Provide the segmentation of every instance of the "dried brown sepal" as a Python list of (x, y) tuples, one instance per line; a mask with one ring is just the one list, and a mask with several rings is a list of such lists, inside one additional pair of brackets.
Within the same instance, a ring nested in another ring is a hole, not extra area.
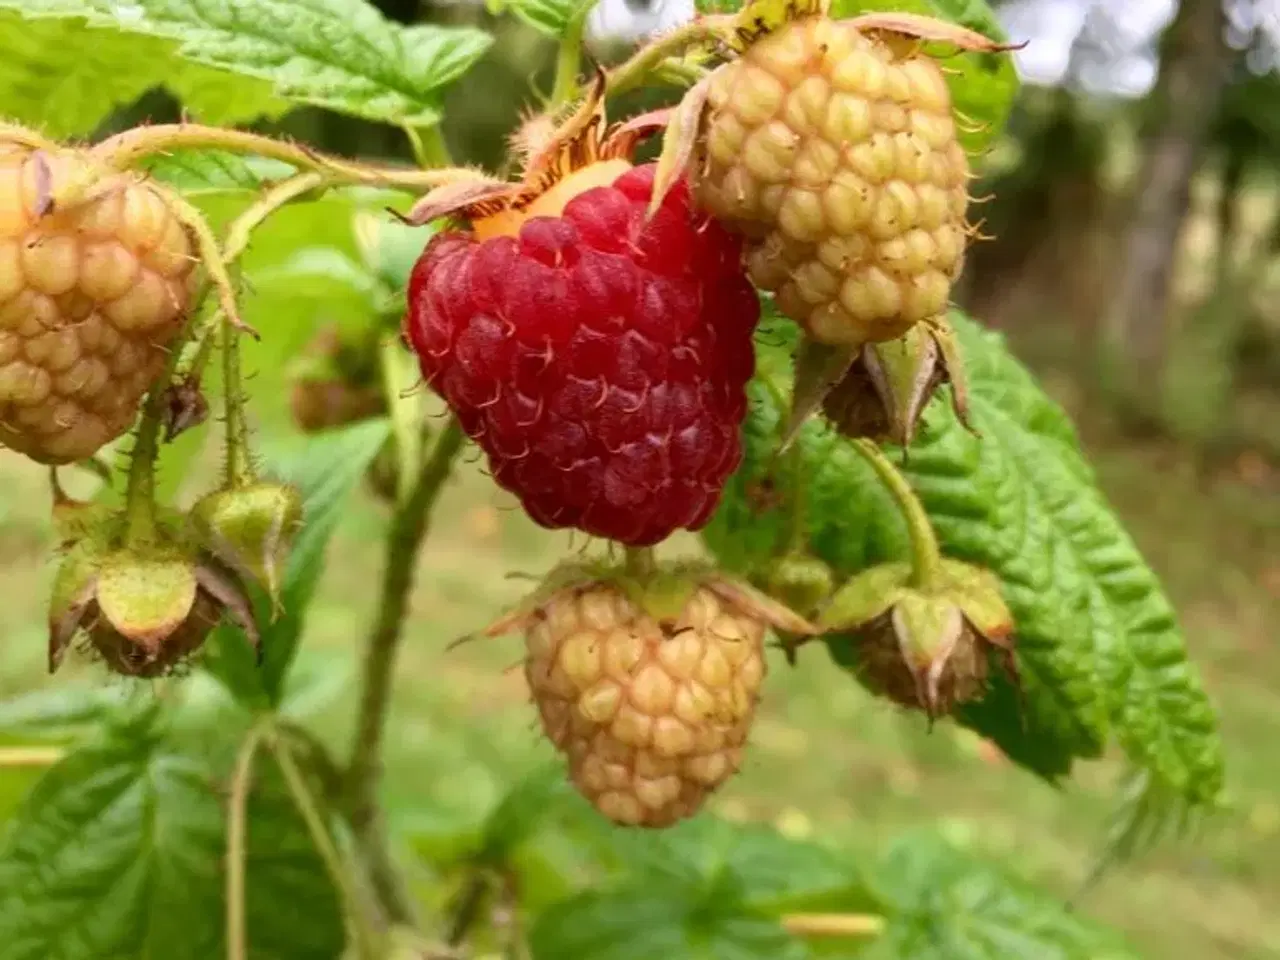
[(447, 216), (480, 216), (491, 207), (498, 210), (505, 209), (508, 202), (521, 191), (521, 185), (478, 174), (475, 179), (460, 181), (435, 188), (419, 199), (401, 219), (407, 224), (419, 226)]
[(607, 74), (598, 68), (589, 92), (562, 120), (559, 113), (527, 117), (512, 145), (523, 166), (519, 181), (505, 181), (477, 172), (475, 176), (438, 187), (419, 199), (402, 219), (408, 224), (419, 225), (451, 215), (475, 222), (510, 211), (521, 212), (571, 173), (603, 161), (628, 158), (639, 140), (662, 127), (664, 110), (645, 115), (609, 129), (605, 104)]
[(932, 583), (916, 583), (909, 564), (891, 563), (867, 569), (843, 585), (817, 620), (829, 635), (828, 643), (851, 643), (856, 673), (870, 689), (900, 705), (924, 712), (932, 720), (952, 712), (956, 706), (981, 698), (989, 687), (989, 660), (994, 656), (1021, 697), (1020, 675), (1016, 664), (1013, 617), (1002, 599), (999, 582), (991, 572), (944, 557)]
[(615, 584), (626, 591), (648, 613), (659, 620), (670, 619), (670, 610), (678, 609), (693, 590), (704, 587), (772, 627), (797, 634), (814, 635), (820, 632), (818, 627), (751, 585), (725, 574), (708, 563), (684, 562), (662, 566), (648, 575), (636, 576), (617, 566), (605, 563), (571, 561), (560, 565), (542, 580), (541, 584), (514, 607), (478, 632), (477, 636), (493, 638), (526, 628), (549, 598), (563, 592), (605, 583)]
[(890, 39), (894, 35), (912, 40), (945, 43), (956, 47), (966, 52), (998, 53), (1019, 50), (1025, 47), (1028, 41), (1017, 43), (1001, 43), (975, 31), (954, 23), (923, 15), (894, 12), (879, 12), (859, 15), (841, 21), (864, 33), (887, 35), (884, 39)]
[(825, 399), (848, 374), (859, 354), (857, 347), (825, 345), (806, 337), (801, 340), (796, 357), (793, 379), (792, 402), (779, 448), (774, 458), (780, 457), (791, 448), (805, 424), (823, 405)]
[(823, 412), (841, 435), (891, 442), (905, 447), (912, 443), (925, 408), (940, 388), (950, 383), (953, 409), (962, 426), (974, 433), (969, 414), (968, 391), (962, 359), (949, 324), (943, 316), (919, 324), (898, 340), (865, 345), (844, 377), (823, 399)]
[(652, 217), (661, 206), (667, 195), (677, 182), (686, 175), (692, 163), (698, 139), (701, 133), (710, 90), (711, 78), (707, 77), (697, 83), (686, 92), (677, 106), (668, 111), (667, 122), (653, 183), (653, 191), (647, 214)]
[(754, 0), (743, 7), (735, 16), (733, 32), (734, 40), (732, 47), (738, 51), (745, 49), (765, 35), (774, 31), (789, 22), (807, 17), (826, 16), (830, 8), (830, 0)]
[(83, 632), (92, 648), (114, 672), (128, 676), (149, 678), (167, 674), (196, 653), (225, 614), (241, 627), (250, 644), (260, 653), (260, 639), (251, 604), (238, 581), (217, 566), (184, 553), (172, 545), (144, 552), (113, 548), (103, 539), (89, 537), (70, 546), (57, 574), (50, 604), (48, 643), (48, 668), (51, 674), (59, 668), (74, 637)]
[(171, 442), (187, 431), (201, 425), (208, 419), (209, 407), (198, 378), (189, 377), (170, 385), (166, 390), (164, 412), (162, 421), (165, 443)]

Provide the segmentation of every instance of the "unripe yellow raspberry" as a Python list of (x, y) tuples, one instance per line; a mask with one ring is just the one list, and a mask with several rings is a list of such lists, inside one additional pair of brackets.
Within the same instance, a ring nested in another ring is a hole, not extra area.
[(547, 736), (567, 758), (573, 782), (600, 812), (618, 824), (663, 827), (695, 813), (710, 794), (738, 770), (766, 667), (763, 652), (765, 623), (705, 586), (695, 587), (676, 616), (661, 622), (639, 607), (622, 589), (606, 581), (561, 590), (538, 609), (526, 631), (526, 675)]
[(697, 197), (708, 210), (754, 240), (747, 267), (756, 286), (775, 292), (779, 309), (805, 327), (812, 339), (834, 345), (852, 345), (898, 338), (916, 323), (945, 311), (952, 283), (960, 271), (967, 239), (968, 161), (958, 137), (948, 89), (940, 67), (910, 38), (860, 30), (855, 24), (812, 16), (788, 22), (760, 39), (712, 76), (707, 94), (708, 111), (694, 166)]
[(190, 302), (196, 256), (191, 236), (159, 190), (129, 174), (109, 174), (93, 185), (89, 200), (41, 213), (60, 188), (91, 175), (85, 155), (72, 149), (37, 150), (26, 146), (0, 144), (0, 444), (48, 465), (84, 459), (131, 427), (141, 400), (165, 365), (167, 346), (179, 331)]

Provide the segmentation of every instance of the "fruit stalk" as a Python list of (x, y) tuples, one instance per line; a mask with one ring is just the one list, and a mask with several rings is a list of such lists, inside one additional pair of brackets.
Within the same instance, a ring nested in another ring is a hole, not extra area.
[(687, 48), (716, 41), (731, 42), (735, 24), (734, 17), (719, 15), (701, 16), (644, 46), (626, 61), (609, 72), (607, 87), (609, 96), (615, 96), (629, 91), (641, 85), (655, 73), (667, 58), (684, 52)]
[(583, 40), (587, 18), (590, 8), (584, 4), (579, 13), (570, 19), (560, 40), (557, 56), (555, 80), (550, 99), (550, 106), (554, 107), (566, 104), (578, 96), (579, 88), (578, 78), (581, 65)]
[(296, 806), (308, 829), (314, 846), (323, 861), (331, 881), (341, 897), (348, 933), (358, 960), (376, 960), (380, 955), (377, 938), (362, 907), (362, 898), (335, 842), (317, 801), (308, 786), (287, 742), (274, 729), (268, 732), (267, 743), (279, 766)]
[(902, 473), (892, 464), (876, 444), (864, 438), (852, 441), (852, 446), (868, 463), (892, 496), (907, 525), (912, 551), (912, 571), (911, 584), (916, 587), (928, 587), (936, 581), (941, 562), (941, 554), (935, 531), (921, 502)]
[(224, 481), (228, 488), (244, 486), (254, 481), (254, 471), (249, 458), (245, 403), (242, 386), (238, 332), (234, 325), (224, 318), (222, 325), (222, 336), (223, 385), (225, 405), (224, 425), (225, 431), (224, 470)]
[[(229, 224), (220, 253), (221, 264), (228, 270), (246, 251), (255, 230), (280, 209), (310, 192), (322, 188), (327, 182), (325, 175), (317, 171), (308, 171), (283, 180), (268, 189)], [(221, 309), (211, 314), (195, 338), (195, 348), (189, 352), (177, 371), (186, 376), (199, 375), (207, 358), (213, 335), (224, 315)]]
[(420, 168), (425, 169), (451, 167), (452, 163), (449, 150), (438, 123), (425, 127), (417, 127), (406, 124), (403, 129), (408, 140), (415, 160)]
[(397, 650), (407, 609), (417, 558), (428, 530), (431, 511), (466, 437), (457, 421), (452, 418), (436, 439), (409, 497), (396, 509), (386, 544), (386, 554), (377, 617), (362, 664), (361, 693), (354, 744), (345, 779), (352, 827), (368, 862), (377, 893), (394, 922), (411, 922), (413, 910), (401, 888), (383, 845), (377, 801), (377, 787), (381, 769), (381, 752)]
[(420, 192), (469, 176), (478, 177), (477, 172), (463, 169), (414, 169), (368, 164), (330, 156), (300, 144), (239, 130), (208, 127), (195, 124), (159, 124), (153, 126), (134, 128), (103, 140), (92, 148), (94, 154), (106, 166), (120, 170), (131, 168), (147, 156), (179, 149), (220, 149), (254, 155), (287, 163), (305, 171), (321, 172), (336, 182), (401, 188), (409, 191)]
[(252, 780), (253, 765), (267, 728), (265, 723), (254, 727), (245, 738), (238, 753), (230, 791), (227, 825), (228, 837), (226, 872), (226, 936), (228, 960), (247, 960), (248, 950), (246, 908), (247, 806)]
[(125, 541), (129, 544), (139, 544), (155, 539), (155, 470), (159, 449), (160, 434), (166, 411), (167, 399), (167, 386), (172, 382), (181, 354), (181, 346), (191, 325), (189, 318), (171, 350), (163, 371), (147, 396), (140, 421), (136, 429), (128, 467), (125, 495)]

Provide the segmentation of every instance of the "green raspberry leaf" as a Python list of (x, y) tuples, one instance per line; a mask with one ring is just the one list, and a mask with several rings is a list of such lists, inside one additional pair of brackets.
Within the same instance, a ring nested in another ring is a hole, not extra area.
[[(1020, 86), (1011, 54), (966, 52), (946, 62), (952, 72), (947, 77), (954, 105), (962, 124), (960, 140), (971, 155), (985, 151), (1004, 128)], [(1009, 38), (987, 0), (835, 0), (831, 15), (840, 18), (879, 11), (925, 15), (958, 24), (999, 42), (1008, 42)], [(939, 44), (939, 53), (944, 52), (944, 46)]]
[(880, 906), (860, 873), (845, 858), (813, 844), (789, 840), (767, 825), (740, 825), (709, 815), (686, 820), (657, 835), (610, 829), (601, 838), (601, 845), (622, 876), (641, 872), (659, 883), (710, 889), (726, 876), (732, 877), (735, 895), (753, 910), (771, 917), (794, 911), (877, 911)]
[(803, 960), (811, 955), (803, 943), (791, 938), (779, 924), (722, 903), (699, 902), (691, 891), (639, 883), (614, 890), (585, 892), (550, 907), (540, 915), (529, 935), (529, 945), (533, 960), (649, 960), (703, 960), (719, 958), (738, 960)]
[(11, 740), (18, 742), (41, 741), (71, 741), (82, 735), (96, 730), (102, 721), (128, 701), (128, 690), (118, 687), (62, 684), (30, 691), (0, 702), (0, 742)]
[(184, 149), (172, 151), (146, 158), (139, 166), (154, 178), (168, 184), (191, 198), (217, 194), (257, 193), (273, 183), (287, 178), (296, 172), (294, 167), (279, 161), (262, 158), (246, 157), (225, 151)]
[(1135, 960), (1137, 956), (1063, 907), (1061, 902), (986, 863), (977, 861), (929, 834), (910, 834), (894, 842), (874, 879), (889, 908), (889, 925), (875, 955), (916, 960), (1006, 960), (1017, 956), (1061, 960), (1087, 956), (1093, 960)]
[(261, 591), (253, 590), (263, 653), (263, 664), (258, 668), (240, 629), (225, 623), (211, 636), (203, 664), (240, 700), (252, 706), (279, 705), (305, 624), (307, 610), (323, 567), (324, 553), (346, 502), (389, 435), (390, 423), (385, 418), (362, 422), (349, 427), (298, 440), (267, 455), (265, 473), (272, 478), (296, 485), (303, 497), (303, 524), (291, 551), (281, 590), (282, 613), (272, 621), (271, 606)]
[(0, 32), (5, 38), (5, 56), (0, 62), (0, 115), (37, 129), (48, 136), (59, 139), (89, 135), (118, 108), (131, 103), (149, 89), (164, 87), (183, 99), (192, 117), (213, 124), (241, 123), (282, 114), (289, 104), (272, 96), (270, 84), (262, 80), (238, 76), (184, 61), (172, 55), (172, 44), (156, 37), (88, 27), (76, 19), (32, 18), (33, 5), (9, 1), (0, 3)]
[[(970, 379), (972, 416), (980, 438), (965, 432), (943, 401), (932, 403), (903, 469), (930, 513), (944, 550), (953, 557), (991, 569), (998, 575), (1013, 615), (1028, 703), (1024, 727), (1011, 689), (1001, 682), (985, 700), (961, 710), (958, 721), (993, 739), (1017, 762), (1053, 780), (1068, 773), (1074, 757), (1097, 757), (1113, 734), (1136, 766), (1150, 773), (1151, 790), (1182, 797), (1193, 806), (1211, 807), (1223, 789), (1223, 761), (1215, 714), (1186, 655), (1185, 641), (1156, 578), (1097, 488), (1067, 418), (995, 336), (959, 314), (954, 317)], [(907, 557), (905, 530), (891, 501), (847, 441), (818, 421), (805, 427), (798, 441), (806, 467), (810, 548), (838, 572), (847, 577), (873, 563)], [(757, 514), (747, 491), (764, 477), (779, 437), (790, 374), (784, 338), (789, 326), (763, 333), (745, 438), (745, 459), (704, 539), (725, 563), (743, 572), (763, 567), (785, 542), (788, 506)]]
[[(154, 702), (116, 715), (97, 738), (66, 756), (36, 784), (0, 837), (0, 930), (6, 960), (131, 960), (142, 957), (219, 957), (227, 953), (224, 941), (226, 840), (221, 785), (227, 771), (210, 766), (203, 756), (180, 752), (166, 739), (165, 714)], [(329, 959), (341, 953), (343, 938), (339, 906), (301, 823), (278, 784), (266, 776), (255, 783), (249, 807), (247, 917), (252, 960)]]
[[(10, 8), (25, 18), (66, 20), (87, 36), (113, 33), (128, 39), (135, 50), (162, 60), (169, 56), (221, 72), (229, 86), (211, 96), (200, 91), (202, 84), (174, 83), (178, 94), (198, 95), (194, 105), (225, 103), (228, 93), (241, 90), (246, 79), (257, 91), (273, 91), (276, 96), (374, 121), (417, 126), (432, 125), (440, 120), (442, 91), (484, 54), (492, 41), (487, 33), (473, 28), (426, 25), (402, 27), (391, 22), (365, 0), (141, 0), (125, 5), (105, 0), (0, 0), (0, 8)], [(153, 46), (137, 47), (139, 37)]]
[(509, 0), (506, 6), (515, 16), (539, 31), (553, 38), (558, 38), (562, 36), (571, 22), (586, 15), (594, 4), (594, 0)]

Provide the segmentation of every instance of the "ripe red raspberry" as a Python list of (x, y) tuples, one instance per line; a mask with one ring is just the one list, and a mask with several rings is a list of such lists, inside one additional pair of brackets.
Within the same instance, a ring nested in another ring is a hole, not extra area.
[(608, 184), (586, 188), (556, 210), (524, 220), (518, 230), (481, 240), (473, 233), (445, 232), (429, 243), (411, 275), (405, 328), (429, 384), (446, 399), (468, 434), (485, 450), (496, 482), (516, 495), (532, 518), (547, 528), (571, 527), (636, 546), (658, 543), (679, 528), (698, 529), (710, 519), (725, 481), (741, 460), (739, 428), (746, 411), (745, 385), (754, 371), (752, 335), (759, 318), (758, 298), (742, 273), (740, 241), (692, 207), (686, 184), (674, 187), (651, 219), (645, 220), (654, 176), (654, 164), (629, 169)]

